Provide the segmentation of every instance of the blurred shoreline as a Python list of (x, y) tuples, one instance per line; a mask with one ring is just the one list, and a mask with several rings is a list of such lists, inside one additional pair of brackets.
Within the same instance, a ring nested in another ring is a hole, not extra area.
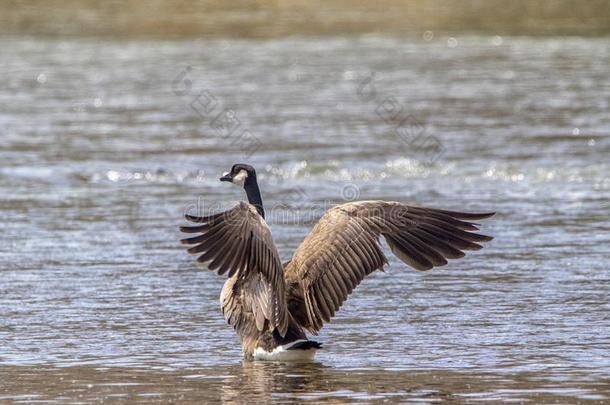
[(495, 0), (382, 0), (375, 2), (336, 0), (321, 2), (309, 2), (300, 0), (254, 1), (234, 1), (216, 2), (212, 1), (126, 0), (122, 1), (72, 0), (25, 1), (13, 0), (0, 0), (0, 35), (75, 36), (178, 38), (206, 37), (267, 38), (300, 35), (343, 35), (372, 33), (406, 35), (421, 35), (428, 30), (437, 35), (456, 33), (476, 33), (498, 35), (564, 35), (597, 36), (610, 34), (610, 3), (605, 0), (532, 0), (517, 0), (510, 2)]

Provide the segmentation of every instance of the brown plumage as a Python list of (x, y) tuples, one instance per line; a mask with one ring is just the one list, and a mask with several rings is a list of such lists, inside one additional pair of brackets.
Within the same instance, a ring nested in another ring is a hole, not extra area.
[(447, 260), (464, 257), (464, 251), (482, 249), (480, 242), (490, 241), (492, 237), (476, 233), (478, 225), (470, 221), (488, 218), (494, 213), (466, 213), (410, 206), (399, 202), (365, 201), (346, 203), (329, 209), (298, 248), (289, 262), (283, 267), (264, 215), (254, 169), (246, 165), (236, 165), (223, 179), (231, 179), (244, 170), (247, 174), (244, 186), (251, 204), (242, 202), (226, 212), (205, 217), (186, 216), (197, 225), (180, 228), (183, 232), (199, 234), (194, 237), (183, 239), (182, 243), (195, 246), (188, 248), (189, 253), (200, 254), (197, 261), (208, 264), (208, 268), (229, 276), (221, 295), (221, 305), (225, 318), (234, 327), (241, 339), (246, 357), (251, 357), (257, 347), (269, 352), (277, 347), (294, 341), (306, 339), (305, 330), (315, 334), (333, 317), (353, 290), (368, 275), (388, 263), (380, 245), (380, 237), (384, 238), (392, 251), (399, 259), (417, 270), (426, 270), (448, 264)]

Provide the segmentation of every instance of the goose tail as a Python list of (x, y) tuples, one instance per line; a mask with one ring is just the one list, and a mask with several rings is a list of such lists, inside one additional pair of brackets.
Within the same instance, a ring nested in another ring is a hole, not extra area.
[(322, 344), (318, 342), (310, 340), (300, 340), (295, 342), (291, 345), (287, 345), (286, 350), (301, 350), (320, 349), (322, 348)]

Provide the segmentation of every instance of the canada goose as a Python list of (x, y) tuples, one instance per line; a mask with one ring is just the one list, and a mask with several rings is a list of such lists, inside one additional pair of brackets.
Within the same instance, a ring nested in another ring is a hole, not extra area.
[(201, 234), (180, 241), (191, 246), (187, 251), (192, 254), (202, 253), (197, 260), (220, 275), (229, 274), (220, 297), (222, 312), (241, 338), (244, 355), (247, 359), (290, 360), (311, 359), (321, 344), (307, 339), (305, 331), (315, 334), (332, 318), (354, 288), (369, 274), (388, 263), (380, 247), (380, 236), (384, 237), (393, 253), (402, 261), (418, 270), (426, 270), (447, 264), (447, 259), (456, 259), (464, 256), (463, 250), (477, 250), (483, 247), (476, 242), (490, 241), (492, 237), (470, 232), (478, 230), (478, 225), (467, 221), (488, 218), (495, 213), (465, 213), (410, 206), (398, 202), (364, 201), (344, 203), (328, 210), (298, 248), (289, 262), (282, 264), (269, 228), (264, 219), (265, 214), (254, 167), (246, 164), (236, 164), (219, 179), (245, 188), (249, 203), (242, 202), (225, 212), (203, 217), (186, 215), (186, 219), (198, 225), (180, 227), (181, 232)]

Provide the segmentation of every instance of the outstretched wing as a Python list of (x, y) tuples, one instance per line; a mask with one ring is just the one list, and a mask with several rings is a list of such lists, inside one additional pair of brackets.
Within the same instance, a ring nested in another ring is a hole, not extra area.
[(380, 247), (379, 238), (383, 235), (393, 253), (404, 262), (418, 270), (426, 270), (447, 264), (447, 260), (464, 257), (464, 250), (477, 250), (483, 247), (476, 242), (490, 241), (491, 237), (471, 232), (478, 230), (478, 225), (467, 221), (488, 218), (494, 213), (465, 213), (409, 206), (401, 203), (380, 201), (362, 201), (335, 206), (323, 216), (297, 250), (285, 271), (288, 293), (288, 303), (291, 314), (302, 326), (315, 333), (332, 318), (351, 292), (368, 274), (383, 267), (387, 260)]
[[(233, 208), (225, 212), (205, 217), (186, 215), (187, 220), (197, 223), (197, 226), (184, 226), (179, 229), (187, 233), (200, 233), (200, 235), (181, 240), (182, 244), (195, 245), (186, 250), (192, 254), (201, 254), (196, 261), (207, 264), (208, 269), (217, 271), (219, 275), (228, 274), (231, 280), (223, 289), (222, 304), (226, 319), (237, 329), (244, 327), (244, 319), (253, 319), (257, 330), (261, 331), (268, 327), (272, 330), (276, 327), (283, 337), (288, 327), (288, 316), (285, 299), (285, 286), (283, 274), (283, 267), (270, 231), (266, 223), (253, 206), (245, 202), (241, 202)], [(230, 306), (240, 306), (238, 310)]]

